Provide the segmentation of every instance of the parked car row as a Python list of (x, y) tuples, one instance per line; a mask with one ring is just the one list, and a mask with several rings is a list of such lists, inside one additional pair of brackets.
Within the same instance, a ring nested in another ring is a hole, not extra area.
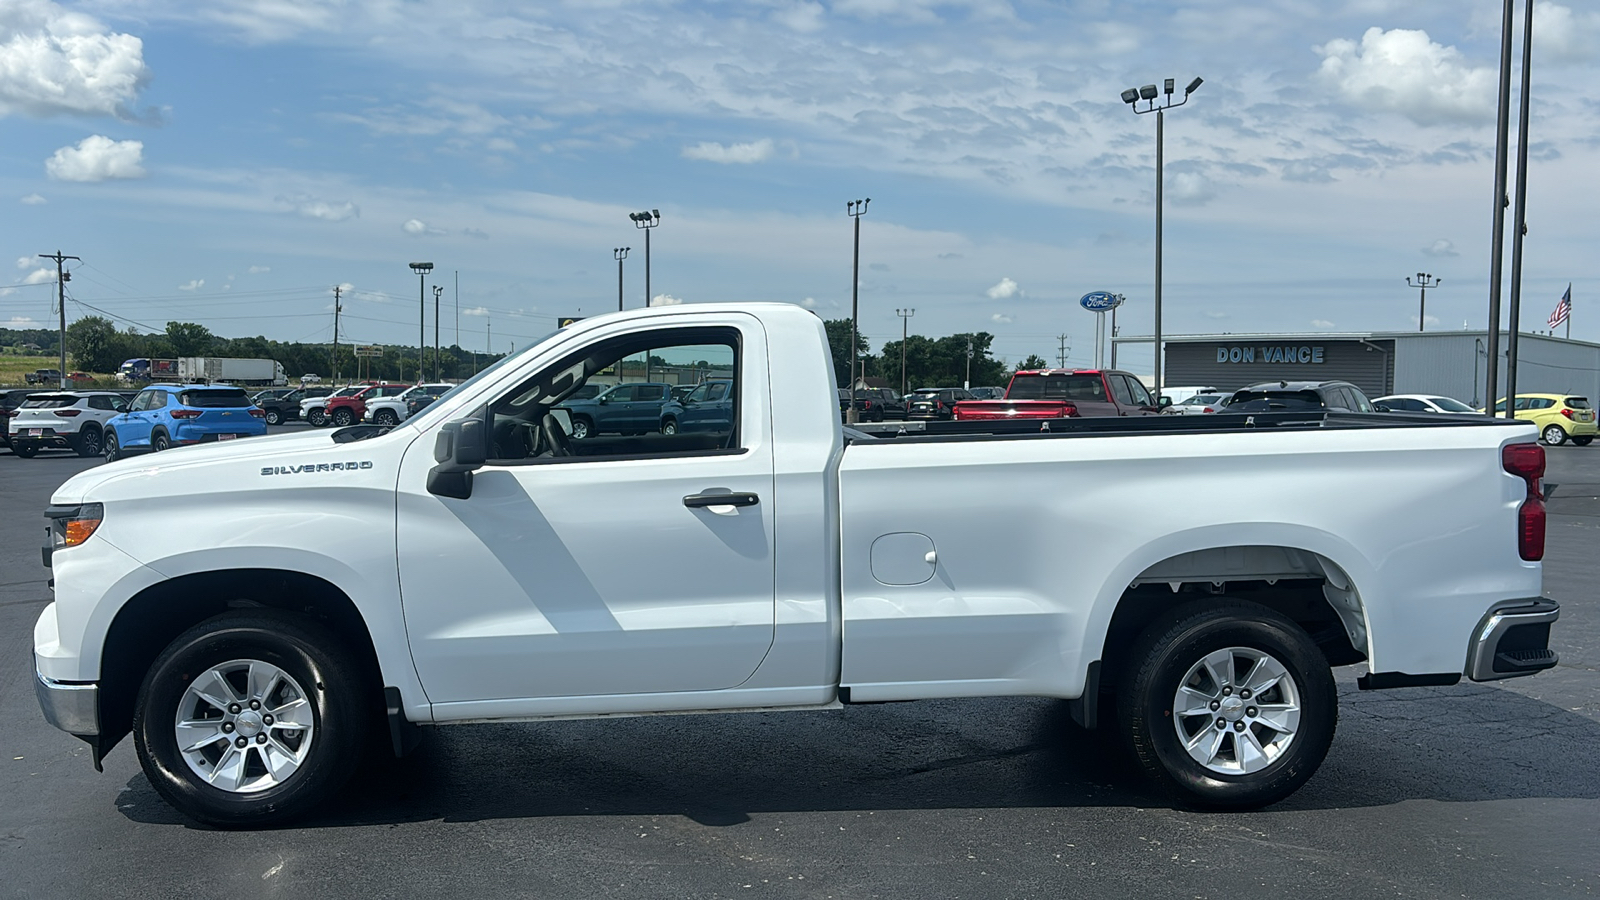
[(139, 392), (130, 403), (121, 393), (106, 391), (63, 391), (31, 394), (23, 399), (8, 417), (8, 441), (15, 456), (32, 459), (42, 449), (65, 448), (87, 457), (104, 455), (109, 461), (136, 452), (156, 452), (180, 445), (206, 443), (266, 434), (265, 415), (241, 388), (218, 385), (152, 385)]
[(628, 383), (611, 386), (584, 397), (581, 390), (562, 400), (555, 408), (565, 412), (570, 421), (569, 434), (576, 441), (604, 435), (639, 435), (653, 433), (668, 435), (695, 432), (727, 432), (732, 430), (736, 401), (733, 379), (712, 378), (695, 385), (674, 385), (650, 382)]

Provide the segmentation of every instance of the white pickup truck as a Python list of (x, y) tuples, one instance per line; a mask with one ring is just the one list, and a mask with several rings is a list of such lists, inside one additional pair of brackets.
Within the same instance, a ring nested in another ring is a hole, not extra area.
[[(325, 798), (354, 770), (374, 732), (401, 753), (418, 726), (659, 713), (837, 708), (854, 703), (1004, 695), (1061, 697), (1083, 727), (1114, 724), (1151, 778), (1194, 806), (1237, 809), (1279, 801), (1311, 777), (1329, 749), (1337, 719), (1333, 666), (1365, 662), (1364, 689), (1525, 676), (1556, 664), (1547, 639), (1558, 605), (1541, 597), (1543, 453), (1531, 424), (1485, 418), (1325, 413), (935, 424), (927, 434), (869, 439), (839, 426), (829, 347), (820, 319), (795, 305), (684, 305), (589, 317), (499, 362), (394, 429), (362, 426), (188, 449), (93, 468), (62, 485), (48, 511), (55, 598), (35, 625), (36, 692), (47, 720), (92, 744), (95, 763), (130, 731), (146, 775), (169, 803), (198, 820), (237, 827), (286, 820)], [(571, 439), (555, 406), (603, 369), (657, 382), (730, 381), (734, 408), (662, 434), (652, 418), (622, 435)]]

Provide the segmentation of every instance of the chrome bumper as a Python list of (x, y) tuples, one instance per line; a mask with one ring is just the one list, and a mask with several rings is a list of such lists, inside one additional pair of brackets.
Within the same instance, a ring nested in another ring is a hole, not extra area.
[(82, 737), (95, 737), (100, 731), (98, 712), (98, 686), (94, 684), (64, 684), (48, 680), (39, 674), (36, 667), (35, 687), (36, 695), (45, 719), (52, 725), (65, 732)]
[(1536, 598), (1509, 602), (1490, 610), (1475, 629), (1469, 646), (1465, 674), (1473, 681), (1487, 681), (1530, 675), (1555, 666), (1559, 660), (1559, 655), (1548, 647), (1550, 626), (1559, 618), (1559, 604), (1549, 599)]

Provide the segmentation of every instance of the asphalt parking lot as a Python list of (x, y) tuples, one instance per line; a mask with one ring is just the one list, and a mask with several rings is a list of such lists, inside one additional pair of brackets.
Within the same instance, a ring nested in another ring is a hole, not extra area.
[(32, 690), (31, 630), (49, 594), (38, 550), (49, 493), (66, 478), (99, 462), (56, 451), (25, 461), (0, 449), (0, 895), (23, 897), (411, 896), (572, 897), (1492, 897), (1589, 897), (1600, 893), (1600, 613), (1593, 589), (1600, 564), (1600, 446), (1551, 448), (1548, 481), (1556, 484), (1546, 559), (1546, 593), (1565, 604), (1553, 638), (1563, 665), (1534, 678), (1497, 684), (1358, 693), (1353, 668), (1340, 669), (1342, 713), (1337, 740), (1320, 773), (1294, 797), (1264, 812), (1206, 815), (1174, 808), (1148, 791), (1092, 736), (1073, 728), (1060, 702), (1023, 699), (928, 702), (857, 707), (838, 712), (640, 718), (437, 729), (413, 756), (364, 770), (338, 801), (296, 827), (256, 833), (222, 833), (183, 821), (147, 785), (128, 741), (110, 753), (103, 775), (92, 770), (86, 745), (46, 725)]

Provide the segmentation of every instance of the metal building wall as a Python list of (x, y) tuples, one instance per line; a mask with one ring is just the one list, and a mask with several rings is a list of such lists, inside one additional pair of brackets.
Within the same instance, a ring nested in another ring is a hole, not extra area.
[[(1226, 337), (1216, 340), (1167, 342), (1164, 360), (1163, 379), (1168, 386), (1210, 386), (1232, 390), (1252, 384), (1271, 381), (1342, 380), (1353, 383), (1370, 397), (1383, 396), (1394, 382), (1394, 342), (1386, 338), (1366, 340), (1299, 335), (1286, 335), (1281, 338), (1252, 336)], [(1262, 348), (1312, 345), (1321, 349), (1323, 362), (1313, 364), (1276, 362), (1266, 362)], [(1254, 362), (1218, 362), (1218, 351), (1249, 347), (1255, 351)]]
[[(1395, 335), (1396, 357), (1394, 393), (1437, 393), (1479, 406), (1484, 405), (1482, 381), (1487, 360), (1485, 331)], [(1518, 393), (1563, 393), (1586, 396), (1593, 400), (1600, 396), (1600, 345), (1584, 343), (1525, 333), (1519, 337)], [(1506, 376), (1505, 336), (1502, 335), (1497, 398), (1504, 395)]]

